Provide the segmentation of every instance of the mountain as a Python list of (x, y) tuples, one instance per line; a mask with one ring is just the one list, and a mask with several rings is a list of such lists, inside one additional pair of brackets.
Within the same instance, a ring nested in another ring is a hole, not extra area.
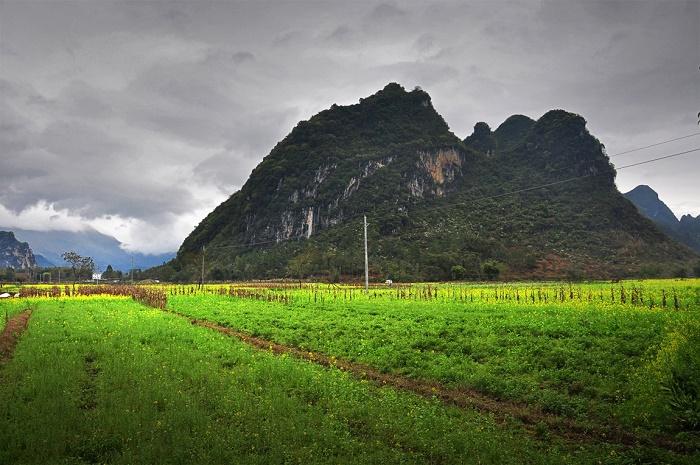
[(700, 254), (700, 215), (693, 217), (688, 214), (682, 216), (679, 222), (678, 235), (681, 241)]
[(12, 231), (0, 231), (0, 268), (27, 269), (35, 267), (36, 263), (35, 257), (28, 243), (18, 241)]
[[(242, 188), (212, 211), (186, 238), (173, 261), (150, 271), (154, 278), (188, 281), (197, 277), (205, 246), (205, 269), (211, 279), (266, 278), (286, 276), (360, 276), (363, 269), (361, 215), (368, 215), (370, 271), (374, 277), (417, 280), (480, 276), (484, 263), (499, 268), (505, 277), (627, 276), (653, 264), (668, 270), (688, 263), (694, 253), (669, 239), (616, 190), (614, 179), (616, 174), (599, 141), (588, 132), (583, 117), (561, 110), (551, 110), (536, 121), (522, 115), (513, 115), (494, 131), (485, 123), (476, 123), (473, 134), (460, 141), (433, 107), (430, 96), (419, 88), (409, 92), (394, 83), (354, 105), (330, 107), (298, 125), (260, 162)], [(528, 189), (543, 184), (552, 184), (544, 189)], [(518, 195), (502, 195), (517, 190)]]
[(55, 264), (47, 259), (42, 255), (40, 254), (35, 254), (36, 263), (38, 267), (45, 268), (51, 268), (56, 266)]
[(635, 205), (642, 215), (650, 219), (658, 225), (673, 229), (677, 229), (679, 221), (675, 215), (667, 205), (659, 199), (658, 194), (650, 187), (646, 185), (640, 185), (623, 195)]
[[(62, 252), (73, 250), (82, 255), (91, 256), (100, 269), (105, 269), (107, 265), (111, 265), (116, 270), (126, 271), (131, 269), (132, 254), (122, 248), (122, 244), (116, 238), (100, 233), (93, 229), (75, 232), (69, 231), (36, 231), (13, 228), (14, 232), (19, 239), (29, 242), (32, 246), (33, 250), (52, 266), (65, 266), (66, 264), (61, 257)], [(173, 258), (174, 254), (170, 253), (166, 254), (150, 255), (134, 253), (133, 258), (134, 267), (144, 269), (162, 264)]]
[(690, 215), (683, 215), (680, 222), (675, 215), (665, 203), (660, 199), (658, 195), (653, 189), (646, 185), (640, 185), (623, 195), (634, 204), (642, 215), (650, 219), (659, 226), (659, 228), (675, 239), (691, 248), (700, 254), (700, 215), (694, 218)]

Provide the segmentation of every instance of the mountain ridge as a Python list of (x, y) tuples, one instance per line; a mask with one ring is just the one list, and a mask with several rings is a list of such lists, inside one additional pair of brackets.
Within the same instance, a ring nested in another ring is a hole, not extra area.
[(650, 186), (644, 185), (639, 185), (623, 195), (635, 205), (641, 214), (653, 221), (656, 225), (671, 237), (689, 247), (700, 254), (700, 215), (694, 217), (688, 213), (681, 216), (680, 220), (670, 208), (661, 200), (658, 194)]
[(33, 268), (37, 265), (35, 255), (27, 242), (22, 242), (17, 239), (12, 231), (8, 231), (0, 230), (0, 268), (9, 268), (21, 270), (29, 269)]
[[(600, 142), (587, 131), (584, 117), (561, 110), (550, 110), (537, 120), (514, 114), (493, 131), (484, 123), (475, 124), (474, 134), (460, 141), (433, 107), (429, 94), (418, 88), (408, 92), (393, 82), (375, 94), (347, 107), (335, 105), (298, 124), (258, 165), (242, 188), (210, 213), (183, 242), (174, 261), (152, 271), (167, 279), (185, 280), (192, 277), (203, 246), (207, 247), (209, 275), (223, 279), (322, 274), (358, 274), (361, 269), (357, 229), (359, 217), (368, 213), (372, 222), (371, 240), (372, 274), (400, 279), (446, 279), (454, 275), (453, 269), (465, 269), (460, 275), (479, 276), (484, 261), (495, 261), (508, 276), (546, 277), (561, 274), (598, 277), (630, 275), (648, 263), (662, 263), (670, 269), (683, 263), (693, 253), (668, 238), (619, 194), (614, 182), (616, 173)], [(509, 196), (503, 194), (574, 177), (577, 182)], [(262, 250), (245, 247), (252, 243), (274, 244)]]
[(107, 265), (111, 265), (115, 270), (128, 271), (131, 267), (132, 255), (134, 260), (134, 267), (144, 269), (162, 264), (174, 257), (173, 253), (153, 255), (148, 255), (137, 253), (130, 253), (121, 248), (121, 243), (115, 238), (92, 229), (77, 232), (60, 230), (54, 231), (39, 231), (16, 228), (7, 228), (12, 230), (17, 237), (31, 244), (32, 248), (36, 253), (37, 257), (41, 256), (45, 261), (43, 266), (66, 266), (61, 256), (63, 252), (72, 250), (82, 255), (93, 257), (99, 269), (105, 269)]

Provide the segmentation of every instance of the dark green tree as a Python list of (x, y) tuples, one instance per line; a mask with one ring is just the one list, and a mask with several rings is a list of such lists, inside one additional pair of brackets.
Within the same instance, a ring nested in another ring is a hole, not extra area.
[(95, 268), (94, 260), (88, 256), (82, 256), (73, 251), (67, 251), (62, 254), (62, 258), (68, 263), (69, 263), (73, 274), (74, 283), (82, 277), (91, 275)]
[(6, 282), (11, 282), (15, 281), (15, 272), (13, 268), (7, 268), (5, 271), (3, 278)]
[(464, 278), (466, 274), (466, 269), (461, 265), (453, 265), (451, 269), (451, 273), (453, 281), (454, 280), (459, 280)]
[(491, 260), (487, 260), (482, 265), (482, 272), (485, 277), (489, 280), (493, 280), (497, 279), (501, 271), (498, 262)]
[(112, 279), (116, 277), (116, 274), (111, 265), (107, 265), (106, 269), (105, 270), (102, 274), (102, 278), (105, 279)]
[(209, 274), (210, 278), (215, 281), (224, 281), (225, 279), (225, 273), (221, 268), (215, 267)]
[(313, 262), (313, 254), (307, 251), (289, 260), (287, 268), (290, 277), (295, 277), (301, 281), (304, 278), (312, 272)]
[(687, 278), (688, 276), (687, 270), (683, 267), (679, 267), (674, 271), (673, 276), (676, 278)]

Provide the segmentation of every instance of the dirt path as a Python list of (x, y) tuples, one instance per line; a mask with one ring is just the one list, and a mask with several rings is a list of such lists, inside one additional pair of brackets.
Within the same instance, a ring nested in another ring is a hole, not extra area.
[(642, 445), (656, 447), (682, 453), (692, 452), (694, 449), (685, 444), (664, 436), (651, 437), (647, 436), (641, 437), (628, 432), (618, 427), (583, 425), (572, 420), (548, 413), (524, 404), (498, 399), (474, 390), (448, 388), (438, 383), (404, 377), (392, 374), (382, 373), (374, 368), (363, 364), (342, 360), (319, 353), (280, 344), (204, 320), (193, 319), (186, 315), (172, 312), (190, 320), (192, 324), (211, 329), (240, 340), (259, 349), (278, 354), (286, 354), (324, 366), (336, 368), (347, 372), (358, 378), (371, 381), (380, 386), (386, 386), (412, 392), (426, 398), (437, 398), (446, 404), (466, 408), (472, 408), (489, 414), (500, 423), (506, 423), (514, 418), (522, 422), (525, 429), (536, 435), (553, 434), (572, 441), (587, 442), (602, 442), (634, 446)]
[(84, 359), (84, 367), (86, 375), (86, 379), (81, 384), (81, 393), (80, 397), (79, 408), (83, 410), (94, 410), (97, 405), (97, 388), (95, 381), (101, 370), (97, 365), (95, 356), (92, 354), (87, 354)]
[(0, 364), (8, 361), (12, 356), (15, 347), (19, 338), (26, 328), (27, 328), (29, 319), (31, 315), (31, 310), (28, 309), (14, 316), (8, 320), (0, 337)]

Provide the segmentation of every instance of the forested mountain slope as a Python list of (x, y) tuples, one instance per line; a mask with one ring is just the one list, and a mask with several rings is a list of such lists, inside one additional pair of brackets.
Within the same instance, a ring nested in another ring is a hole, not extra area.
[[(649, 264), (671, 270), (697, 257), (690, 250), (669, 239), (618, 192), (614, 182), (616, 174), (600, 142), (588, 132), (583, 117), (560, 110), (551, 110), (536, 121), (521, 115), (511, 116), (493, 132), (485, 123), (477, 123), (473, 134), (462, 141), (456, 137), (433, 107), (429, 94), (417, 88), (409, 92), (394, 83), (352, 106), (334, 106), (297, 125), (254, 170), (243, 187), (209, 214), (184, 241), (175, 260), (151, 272), (163, 279), (190, 280), (198, 276), (202, 247), (206, 246), (205, 268), (209, 279), (239, 279), (280, 277), (359, 275), (363, 265), (361, 219), (364, 213), (368, 216), (371, 271), (373, 277), (416, 280), (479, 277), (486, 262), (499, 268), (505, 277), (613, 277), (633, 274)], [(514, 195), (502, 194), (555, 182), (544, 189), (526, 190)]]

